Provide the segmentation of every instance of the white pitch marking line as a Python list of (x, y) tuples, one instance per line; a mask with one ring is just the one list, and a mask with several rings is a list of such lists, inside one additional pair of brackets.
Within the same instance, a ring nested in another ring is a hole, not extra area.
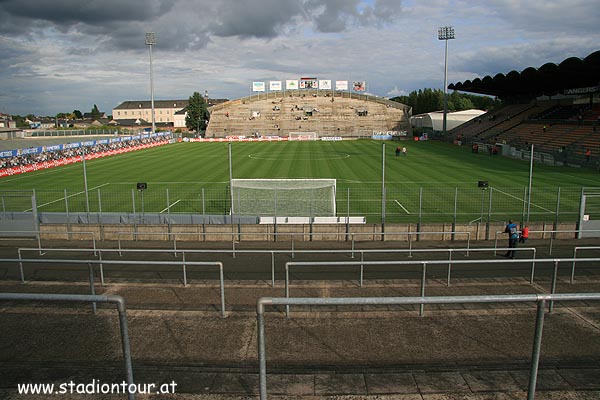
[(159, 212), (162, 213), (168, 210), (173, 206), (180, 202), (182, 200), (180, 199), (170, 205), (166, 208)]
[(411, 214), (410, 213), (400, 202), (399, 203), (396, 199), (394, 200), (397, 205), (398, 203), (398, 207), (399, 205), (407, 214)]
[[(64, 201), (65, 197), (59, 199), (43, 204), (37, 206), (38, 208), (41, 207), (49, 205), (57, 202)], [(100, 188), (109, 185), (109, 183), (107, 183), (88, 189), (88, 192), (92, 191), (92, 190)], [(82, 192), (75, 193), (66, 197), (67, 198), (73, 197), (79, 195), (83, 193), (85, 193), (85, 191), (80, 191)], [(28, 209), (23, 212), (28, 212), (32, 211), (32, 208)]]
[[(525, 202), (525, 200), (518, 197), (505, 192), (494, 187), (494, 190), (513, 198), (523, 202)], [(554, 211), (548, 209), (538, 205), (531, 203), (531, 205), (538, 208), (548, 212), (553, 213)]]

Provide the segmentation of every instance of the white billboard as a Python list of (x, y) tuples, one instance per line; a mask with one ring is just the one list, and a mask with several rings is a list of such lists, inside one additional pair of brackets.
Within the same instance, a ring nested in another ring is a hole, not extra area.
[(320, 90), (331, 90), (332, 86), (331, 84), (331, 80), (319, 80), (318, 82), (318, 86)]
[(296, 80), (286, 80), (286, 89), (291, 90), (296, 90), (299, 88), (298, 85), (298, 81)]
[(335, 86), (336, 84), (335, 89), (338, 90), (348, 90), (348, 81), (336, 81)]
[(265, 90), (265, 82), (253, 82), (252, 91), (255, 92), (264, 92)]
[(281, 91), (282, 89), (282, 82), (280, 81), (270, 81), (269, 84), (269, 90), (272, 91)]

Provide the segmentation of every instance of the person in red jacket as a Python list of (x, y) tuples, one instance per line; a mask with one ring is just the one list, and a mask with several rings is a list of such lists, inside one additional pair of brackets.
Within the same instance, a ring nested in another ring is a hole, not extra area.
[(521, 233), (519, 239), (519, 243), (525, 243), (529, 237), (529, 228), (528, 226), (524, 226), (521, 231)]

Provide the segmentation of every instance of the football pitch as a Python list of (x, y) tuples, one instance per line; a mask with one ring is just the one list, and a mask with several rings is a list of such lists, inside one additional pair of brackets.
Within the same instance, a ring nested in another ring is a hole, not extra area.
[[(384, 142), (370, 140), (231, 143), (231, 173), (233, 178), (336, 179), (336, 215), (341, 216), (365, 216), (370, 223), (380, 222), (383, 216), (390, 222), (446, 221), (450, 222), (501, 221), (511, 218), (520, 219), (526, 212), (534, 220), (578, 220), (582, 188), (600, 187), (600, 174), (592, 169), (549, 166), (535, 163), (533, 168), (531, 201), (528, 201), (529, 161), (471, 153), (471, 149), (438, 142)], [(0, 189), (3, 211), (29, 211), (32, 207), (29, 195), (34, 189), (36, 206), (39, 212), (92, 212), (229, 214), (231, 205), (229, 187), (229, 143), (178, 143), (121, 155), (86, 161), (85, 167), (80, 163), (0, 179)], [(395, 156), (395, 149), (398, 145), (407, 147), (407, 156)], [(478, 188), (478, 181), (488, 181), (489, 189)], [(136, 185), (140, 182), (147, 183), (147, 189), (139, 192)], [(84, 183), (87, 179), (87, 197)]]

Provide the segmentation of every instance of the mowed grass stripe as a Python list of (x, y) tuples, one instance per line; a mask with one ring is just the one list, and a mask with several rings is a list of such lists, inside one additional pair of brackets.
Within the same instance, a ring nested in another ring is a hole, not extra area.
[[(327, 142), (232, 143), (234, 178), (337, 178), (339, 186), (381, 188), (382, 142), (368, 140)], [(529, 165), (528, 160), (518, 160), (483, 154), (471, 154), (470, 149), (437, 142), (407, 142), (400, 143), (408, 148), (408, 157), (395, 157), (394, 150), (398, 142), (386, 142), (386, 185), (390, 188), (449, 187), (474, 188), (478, 180), (488, 180), (491, 186), (502, 188), (521, 188), (528, 185)], [(180, 143), (86, 162), (89, 188), (107, 183), (120, 187), (121, 183), (146, 182), (162, 187), (176, 188), (203, 187), (209, 188), (224, 187), (229, 180), (228, 143)], [(78, 164), (30, 173), (19, 176), (0, 179), (0, 190), (30, 189), (45, 190), (83, 190), (83, 164)], [(579, 186), (600, 186), (600, 178), (597, 171), (548, 166), (535, 164), (533, 185), (538, 187)], [(261, 155), (267, 158), (251, 158), (250, 155)], [(348, 158), (339, 155), (348, 154)]]

